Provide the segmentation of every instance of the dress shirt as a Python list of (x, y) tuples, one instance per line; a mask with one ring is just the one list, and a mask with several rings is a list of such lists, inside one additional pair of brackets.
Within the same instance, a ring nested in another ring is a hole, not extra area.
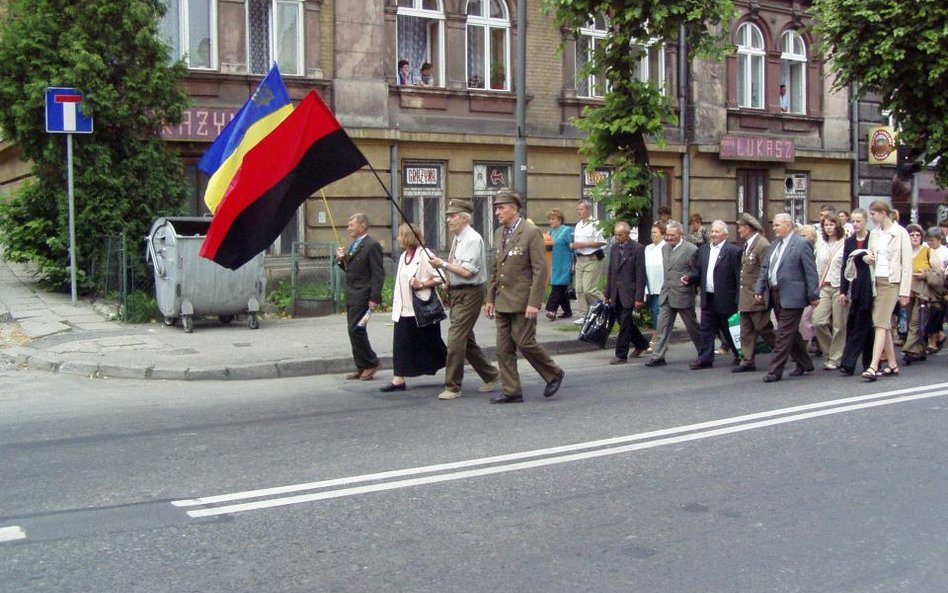
[(725, 242), (723, 240), (716, 245), (710, 244), (708, 267), (706, 277), (706, 284), (705, 289), (707, 293), (714, 293), (714, 272), (718, 258)]
[(772, 289), (777, 287), (777, 273), (785, 248), (784, 242), (788, 239), (779, 239), (774, 244), (770, 263), (769, 274), (770, 285)]
[(485, 262), (486, 258), (484, 242), (482, 236), (469, 225), (455, 237), (451, 252), (448, 261), (474, 274), (469, 278), (464, 278), (456, 274), (448, 272), (449, 285), (453, 287), (470, 285), (474, 286), (484, 284), (487, 278)]
[[(597, 242), (601, 244), (605, 243), (604, 235), (601, 230), (597, 228), (597, 222), (595, 218), (590, 217), (583, 221), (577, 222), (574, 229), (574, 242)], [(575, 251), (577, 255), (591, 255), (602, 247), (587, 247), (578, 249)]]

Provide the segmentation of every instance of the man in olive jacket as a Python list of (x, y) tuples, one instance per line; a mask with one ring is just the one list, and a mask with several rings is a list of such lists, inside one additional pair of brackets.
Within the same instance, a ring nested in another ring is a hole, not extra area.
[(486, 317), (495, 319), (497, 335), (497, 357), (503, 391), (502, 396), (490, 399), (491, 403), (519, 403), (524, 400), (517, 365), (517, 350), (521, 352), (546, 383), (544, 397), (552, 397), (559, 388), (565, 373), (536, 341), (536, 323), (546, 283), (546, 269), (545, 246), (542, 231), (531, 222), (519, 216), (521, 201), (518, 193), (504, 188), (494, 199), (495, 214), (500, 224), (495, 233), (494, 244), (497, 249), (495, 260), (491, 268), (484, 308)]

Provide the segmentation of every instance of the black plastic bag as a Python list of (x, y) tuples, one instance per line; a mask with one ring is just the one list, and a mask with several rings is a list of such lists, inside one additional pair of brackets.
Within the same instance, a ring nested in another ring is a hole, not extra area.
[(616, 314), (613, 306), (601, 300), (591, 306), (586, 316), (578, 340), (597, 345), (599, 348), (604, 348), (614, 325), (616, 321)]

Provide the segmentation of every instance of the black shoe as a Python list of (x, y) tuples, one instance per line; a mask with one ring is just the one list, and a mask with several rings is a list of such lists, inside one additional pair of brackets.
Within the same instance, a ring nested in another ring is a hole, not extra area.
[(559, 375), (547, 383), (544, 392), (544, 397), (548, 398), (553, 396), (559, 389), (561, 385), (562, 381), (565, 376), (565, 371), (561, 369)]
[(779, 375), (769, 374), (769, 373), (764, 377), (763, 382), (768, 383), (776, 382), (781, 380), (781, 377)]
[(708, 369), (713, 367), (713, 362), (707, 362), (695, 361), (690, 364), (689, 367), (692, 370)]
[(491, 404), (499, 404), (522, 403), (523, 401), (523, 395), (508, 395), (504, 394), (497, 397), (492, 398), (489, 400)]
[(643, 348), (637, 348), (633, 349), (629, 355), (629, 358), (638, 358), (641, 354), (647, 350), (647, 347)]
[(807, 368), (800, 366), (796, 366), (794, 370), (789, 373), (789, 375), (794, 377), (801, 376), (814, 370), (814, 367)]
[(406, 391), (406, 383), (397, 384), (391, 383), (387, 385), (379, 388), (379, 391), (385, 393), (400, 391)]
[(732, 373), (737, 373), (752, 372), (756, 371), (756, 365), (752, 364), (747, 365), (741, 364), (730, 369)]
[(653, 358), (645, 363), (645, 366), (649, 367), (653, 367), (664, 366), (667, 364), (664, 358)]
[(616, 357), (609, 361), (610, 366), (611, 365), (618, 365), (625, 364), (629, 361), (625, 358)]
[(853, 376), (854, 374), (854, 369), (849, 368), (841, 366), (838, 369), (842, 376)]
[(742, 364), (742, 359), (740, 358), (735, 357), (732, 361), (731, 366), (737, 366)]

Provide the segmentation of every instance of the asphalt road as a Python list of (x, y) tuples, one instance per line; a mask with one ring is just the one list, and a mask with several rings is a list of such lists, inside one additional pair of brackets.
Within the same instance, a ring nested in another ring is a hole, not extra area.
[(904, 370), (901, 378), (867, 383), (825, 372), (764, 386), (761, 373), (734, 375), (724, 368), (690, 372), (688, 349), (677, 345), (662, 369), (607, 366), (609, 352), (559, 357), (568, 375), (559, 396), (543, 401), (541, 384), (531, 369), (523, 367), (526, 403), (495, 407), (480, 394), (442, 403), (438, 378), (415, 379), (407, 392), (384, 396), (371, 384), (330, 377), (225, 383), (98, 380), (0, 367), (0, 591), (13, 592), (502, 592), (913, 592), (942, 592), (948, 579), (947, 356)]

